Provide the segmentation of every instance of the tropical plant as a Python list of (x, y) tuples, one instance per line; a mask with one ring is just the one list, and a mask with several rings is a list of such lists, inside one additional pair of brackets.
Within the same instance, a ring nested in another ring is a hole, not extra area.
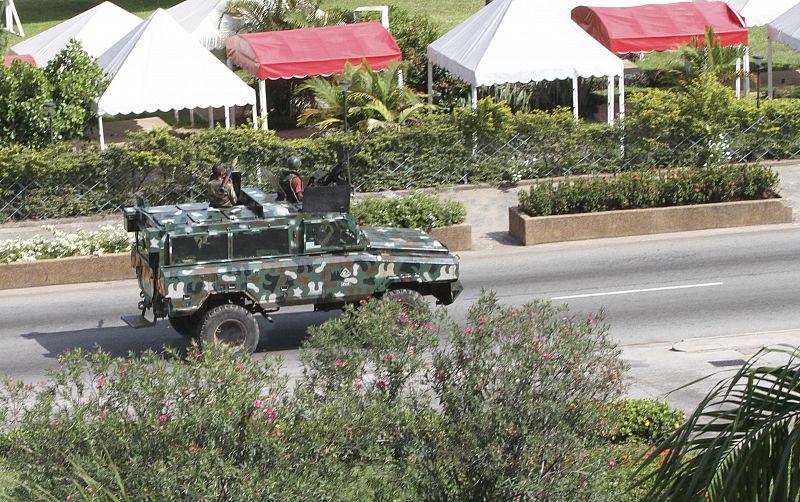
[[(331, 79), (320, 77), (311, 78), (298, 87), (298, 91), (309, 90), (313, 92), (318, 103), (318, 108), (309, 108), (302, 112), (298, 119), (298, 126), (315, 126), (323, 129), (343, 127), (344, 122), (345, 94), (347, 101), (347, 115), (349, 123), (361, 130), (372, 130), (380, 128), (395, 128), (401, 125), (417, 122), (422, 114), (434, 107), (424, 102), (423, 96), (408, 88), (400, 85), (398, 74), (403, 64), (393, 61), (381, 71), (374, 71), (365, 60), (361, 65), (353, 66), (348, 61), (342, 74)], [(344, 93), (341, 86), (343, 81), (350, 82), (349, 93)]]
[[(690, 500), (795, 501), (800, 499), (800, 366), (800, 349), (785, 345), (762, 349), (731, 377), (718, 383), (701, 402), (686, 422), (648, 455), (643, 466), (661, 464), (656, 470), (641, 479), (654, 482), (646, 499), (683, 501)], [(772, 365), (767, 361), (776, 357), (789, 358), (784, 365)]]
[(695, 37), (687, 44), (681, 47), (673, 58), (668, 59), (660, 78), (664, 83), (681, 86), (687, 82), (705, 74), (713, 75), (716, 80), (722, 83), (728, 84), (736, 78), (735, 61), (743, 55), (743, 48), (736, 46), (723, 47), (719, 38), (711, 26), (706, 26), (704, 36), (702, 40)]
[(48, 64), (45, 71), (48, 80), (52, 85), (52, 101), (56, 106), (53, 120), (55, 127), (54, 133), (57, 137), (66, 139), (81, 135), (92, 119), (96, 118), (96, 114), (91, 108), (91, 101), (100, 95), (109, 82), (94, 60), (83, 48), (81, 42), (75, 39), (71, 39), (68, 45), (55, 56)]
[(241, 20), (237, 31), (247, 33), (286, 30), (313, 27), (352, 22), (353, 18), (352, 13), (339, 9), (331, 9), (324, 11), (319, 9), (320, 1), (296, 0), (232, 0), (225, 12)]

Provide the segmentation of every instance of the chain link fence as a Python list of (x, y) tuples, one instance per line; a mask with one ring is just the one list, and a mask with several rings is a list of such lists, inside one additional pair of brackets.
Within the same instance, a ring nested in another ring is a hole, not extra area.
[[(357, 152), (351, 155), (351, 171), (356, 192), (364, 192), (474, 183), (508, 181), (600, 173), (614, 173), (642, 169), (678, 167), (700, 167), (712, 163), (741, 163), (800, 158), (800, 128), (797, 123), (778, 122), (767, 116), (763, 116), (745, 128), (734, 131), (649, 137), (617, 128), (598, 128), (596, 133), (582, 136), (561, 137), (548, 132), (531, 135), (515, 134), (501, 141), (468, 141), (458, 145), (407, 142), (382, 152), (380, 156)], [(0, 221), (115, 212), (131, 204), (133, 193), (142, 193), (149, 205), (204, 200), (208, 171), (208, 165), (155, 166), (141, 167), (148, 162), (120, 164), (98, 161), (96, 155), (93, 165), (73, 170), (80, 174), (66, 179), (53, 175), (19, 176), (0, 171)], [(271, 191), (265, 166), (239, 164), (245, 184)]]

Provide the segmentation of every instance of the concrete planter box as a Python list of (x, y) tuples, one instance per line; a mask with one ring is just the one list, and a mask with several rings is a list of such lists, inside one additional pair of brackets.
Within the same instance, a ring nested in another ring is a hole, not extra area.
[(85, 256), (4, 264), (0, 264), (0, 289), (7, 289), (64, 284), (108, 281), (135, 278), (135, 270), (131, 267), (130, 253), (123, 253), (98, 256)]
[(471, 225), (466, 223), (431, 229), (428, 233), (437, 240), (446, 246), (451, 251), (462, 251), (472, 249), (472, 232)]
[(524, 245), (529, 245), (553, 242), (674, 232), (729, 227), (769, 224), (789, 223), (793, 220), (791, 208), (783, 204), (780, 199), (731, 202), (644, 209), (636, 209), (591, 213), (534, 217), (527, 216), (516, 207), (509, 208), (509, 234)]

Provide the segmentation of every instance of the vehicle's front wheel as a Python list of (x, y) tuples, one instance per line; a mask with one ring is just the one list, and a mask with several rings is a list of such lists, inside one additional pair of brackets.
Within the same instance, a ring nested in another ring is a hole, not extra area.
[(428, 312), (430, 311), (430, 307), (422, 294), (414, 290), (403, 288), (388, 291), (385, 296), (389, 299), (400, 302), (408, 311)]
[(260, 332), (257, 322), (253, 315), (243, 307), (235, 304), (224, 304), (211, 309), (205, 314), (200, 330), (200, 337), (203, 343), (222, 343), (249, 353), (254, 352), (259, 342)]

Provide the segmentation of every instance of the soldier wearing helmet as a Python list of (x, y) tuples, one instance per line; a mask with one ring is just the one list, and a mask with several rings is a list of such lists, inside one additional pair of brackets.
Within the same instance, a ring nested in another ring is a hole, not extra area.
[(281, 178), (280, 182), (283, 194), (279, 193), (279, 200), (283, 200), (284, 193), (287, 200), (294, 203), (302, 202), (303, 198), (303, 182), (300, 176), (299, 171), (302, 165), (301, 160), (296, 156), (292, 155), (287, 160), (287, 168)]
[(236, 194), (230, 177), (226, 175), (224, 168), (221, 164), (215, 164), (212, 168), (212, 172), (207, 187), (207, 192), (210, 206), (218, 208), (231, 207), (237, 203)]

